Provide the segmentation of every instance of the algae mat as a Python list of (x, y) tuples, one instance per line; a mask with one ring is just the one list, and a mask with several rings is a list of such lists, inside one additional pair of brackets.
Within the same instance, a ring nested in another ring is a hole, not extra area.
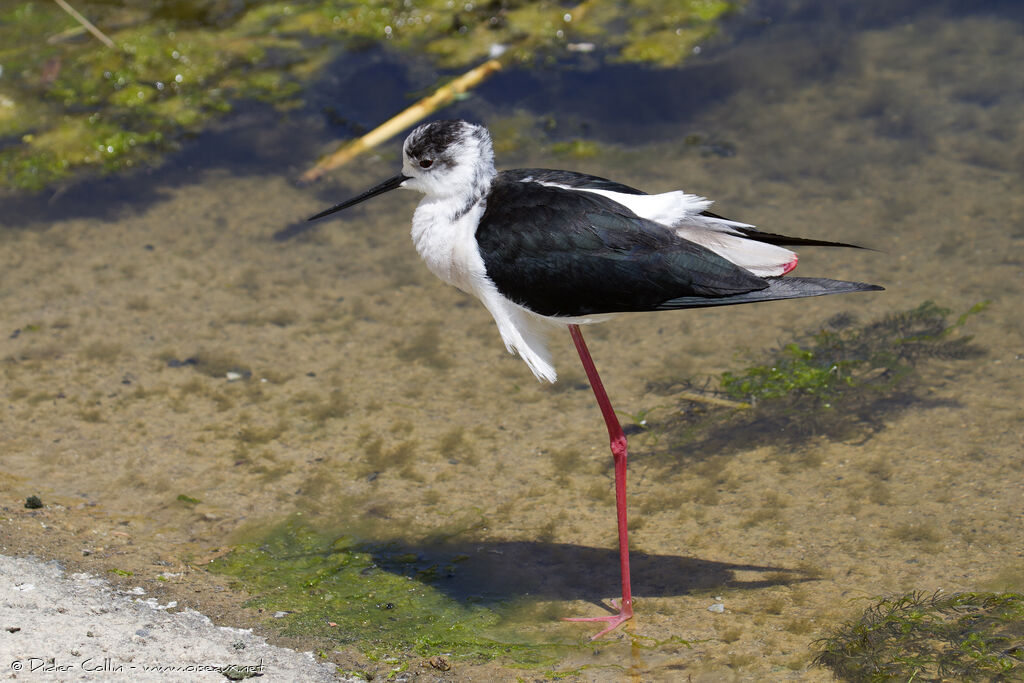
[(342, 48), (355, 49), (377, 42), (406, 53), (411, 61), (426, 57), (444, 67), (463, 71), (498, 53), (505, 62), (542, 62), (564, 52), (572, 41), (598, 40), (606, 53), (622, 60), (679, 65), (701, 41), (716, 33), (717, 20), (737, 7), (726, 0), (664, 0), (567, 4), (541, 0), (457, 5), (446, 0), (348, 2), (336, 0), (222, 2), (218, 0), (141, 2), (124, 1), (78, 4), (96, 37), (57, 4), (33, 2), (8, 3), (0, 11), (0, 188), (43, 189), (84, 170), (110, 172), (155, 165), (162, 155), (213, 124), (241, 100), (261, 100), (286, 110), (301, 106), (307, 85)]

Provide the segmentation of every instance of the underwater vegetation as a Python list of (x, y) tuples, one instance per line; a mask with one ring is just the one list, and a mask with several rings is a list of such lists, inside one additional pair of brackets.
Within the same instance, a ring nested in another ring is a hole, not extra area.
[(516, 666), (541, 666), (552, 663), (565, 645), (537, 644), (498, 626), (510, 610), (486, 602), (482, 596), (457, 599), (438, 589), (437, 584), (458, 572), (465, 555), (439, 553), (430, 556), (392, 545), (361, 542), (350, 536), (333, 537), (292, 519), (273, 528), (256, 542), (242, 544), (210, 565), (210, 571), (235, 578), (239, 587), (253, 595), (246, 605), (281, 615), (273, 624), (285, 635), (312, 637), (340, 646), (353, 644), (374, 660), (399, 656), (432, 657), (442, 655), (453, 659), (483, 661), (499, 658)]
[[(682, 413), (659, 419), (647, 415), (648, 430), (669, 440), (669, 449), (696, 441), (709, 444), (718, 449), (743, 449), (767, 443), (797, 445), (816, 434), (834, 439), (866, 438), (883, 426), (883, 417), (926, 400), (917, 395), (920, 383), (919, 367), (928, 361), (973, 359), (985, 354), (968, 335), (959, 334), (970, 316), (985, 310), (989, 302), (981, 302), (951, 321), (951, 312), (929, 301), (909, 310), (888, 315), (864, 324), (845, 314), (836, 315), (815, 330), (770, 352), (766, 361), (740, 371), (723, 373), (715, 391), (700, 387), (706, 394), (748, 404), (746, 409), (683, 400)], [(667, 381), (649, 384), (650, 390), (671, 396), (680, 386), (693, 390), (692, 382)]]
[(243, 100), (265, 101), (285, 109), (301, 105), (302, 89), (341, 47), (352, 49), (379, 43), (413, 55), (428, 55), (442, 69), (465, 69), (488, 57), (496, 44), (506, 48), (502, 60), (526, 63), (553, 56), (573, 45), (599, 50), (606, 58), (676, 66), (715, 31), (718, 19), (741, 3), (722, 0), (643, 0), (636, 2), (556, 2), (549, 0), (509, 0), (481, 3), (455, 3), (448, 0), (248, 0), (242, 3), (231, 0), (82, 0), (70, 3), (106, 36), (109, 45), (93, 37), (54, 2), (5, 3), (0, 9), (0, 188), (38, 190), (83, 169), (111, 172), (151, 163)]
[(940, 592), (930, 595), (914, 593), (883, 599), (866, 610), (860, 618), (841, 625), (817, 644), (821, 647), (815, 662), (829, 668), (839, 679), (854, 681), (932, 681), (947, 680), (1004, 681), (1024, 679), (1024, 595), (1017, 593), (967, 592), (946, 595)]
[[(607, 589), (617, 585), (616, 550), (545, 540), (510, 540), (488, 538), (489, 521), (474, 511), (426, 533), (412, 532), (406, 522), (399, 531), (368, 518), (372, 511), (323, 523), (296, 514), (289, 519), (251, 528), (233, 544), (232, 551), (207, 565), (210, 571), (230, 578), (232, 587), (251, 595), (245, 606), (262, 611), (265, 627), (325, 652), (347, 656), (354, 649), (376, 665), (394, 671), (440, 656), (466, 664), (495, 662), (503, 667), (533, 669), (553, 679), (575, 675), (566, 668), (590, 658), (596, 646), (583, 639), (591, 634), (561, 622), (570, 599), (600, 604)], [(634, 553), (637, 594), (665, 597), (698, 591), (796, 585), (817, 578), (815, 569), (704, 561), (686, 555)], [(694, 644), (676, 633), (659, 640), (637, 631), (629, 634), (630, 650), (690, 649)], [(612, 680), (622, 672), (618, 661), (590, 662), (584, 668), (612, 670)]]

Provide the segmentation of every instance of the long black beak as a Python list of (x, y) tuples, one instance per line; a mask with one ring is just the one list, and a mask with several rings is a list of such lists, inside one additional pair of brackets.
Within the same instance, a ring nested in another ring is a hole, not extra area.
[(410, 177), (399, 174), (374, 187), (353, 198), (338, 204), (328, 209), (309, 217), (307, 220), (312, 221), (336, 212), (350, 207), (376, 196), (400, 187)]

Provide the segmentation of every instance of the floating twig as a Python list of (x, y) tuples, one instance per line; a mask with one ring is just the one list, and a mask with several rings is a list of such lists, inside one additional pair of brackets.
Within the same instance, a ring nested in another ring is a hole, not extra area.
[(311, 182), (317, 180), (329, 171), (343, 165), (361, 153), (387, 140), (431, 114), (481, 82), (503, 67), (499, 59), (491, 59), (436, 90), (435, 92), (412, 105), (365, 135), (344, 145), (331, 154), (323, 158), (300, 177), (302, 182)]
[(736, 409), (749, 409), (753, 406), (749, 403), (720, 398), (690, 391), (683, 391), (674, 395), (685, 400)]
[[(432, 94), (422, 99), (362, 137), (345, 144), (331, 154), (323, 158), (299, 178), (303, 182), (313, 182), (329, 171), (347, 163), (363, 152), (387, 140), (448, 104), (458, 96), (471, 89), (502, 68), (502, 62), (497, 58), (493, 58), (439, 88)], [(503, 46), (499, 55), (507, 61), (543, 41), (539, 36), (527, 34), (516, 41), (515, 46)], [(592, 0), (583, 0), (568, 11), (559, 10), (558, 17), (571, 16), (572, 22), (577, 22), (588, 12)], [(487, 28), (477, 27), (481, 31)]]
[(64, 0), (55, 0), (56, 3), (66, 12), (70, 15), (95, 37), (103, 43), (109, 48), (116, 49), (116, 43), (105, 34)]

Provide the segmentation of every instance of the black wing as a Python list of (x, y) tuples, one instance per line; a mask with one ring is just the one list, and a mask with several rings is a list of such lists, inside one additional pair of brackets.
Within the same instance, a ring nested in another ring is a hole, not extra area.
[(642, 195), (647, 193), (620, 183), (600, 177), (576, 172), (560, 170), (531, 168), (527, 169), (517, 169), (500, 172), (498, 182), (524, 181), (530, 179), (539, 183), (552, 183), (575, 188), (594, 190), (603, 190), (628, 194)]
[[(757, 241), (780, 246), (810, 246), (841, 247), (862, 249), (866, 247), (846, 243), (788, 236), (775, 233), (764, 232), (753, 228), (746, 227), (730, 226), (730, 230), (746, 238)], [(722, 220), (730, 220), (709, 211), (702, 211), (700, 215), (711, 218)]]
[(537, 313), (550, 316), (576, 316), (618, 312), (660, 310), (671, 300), (710, 299), (734, 296), (766, 288), (770, 283), (707, 249), (677, 236), (672, 230), (634, 214), (629, 209), (600, 195), (523, 182), (504, 174), (493, 183), (484, 213), (476, 230), (476, 239), (489, 276), (503, 295)]
[[(648, 193), (629, 186), (597, 176), (569, 171), (531, 168), (503, 171), (499, 175), (502, 179), (510, 181), (522, 181), (528, 178), (538, 182), (557, 184), (580, 189), (601, 190), (630, 194), (642, 195)], [(780, 246), (809, 246), (840, 247), (864, 249), (857, 245), (839, 242), (797, 237), (761, 231), (756, 229), (736, 226), (729, 229), (735, 233), (752, 240)], [(699, 215), (720, 220), (731, 220), (709, 211), (702, 211)]]

